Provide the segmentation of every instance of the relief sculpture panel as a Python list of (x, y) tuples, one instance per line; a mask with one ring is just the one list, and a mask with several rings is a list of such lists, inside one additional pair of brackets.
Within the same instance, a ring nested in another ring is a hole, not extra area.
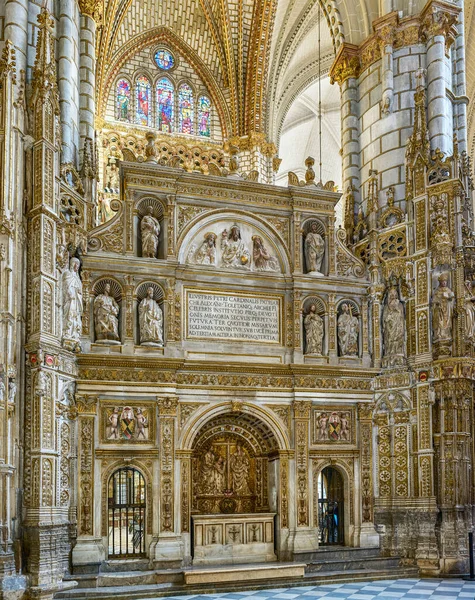
[(155, 440), (155, 422), (153, 408), (151, 405), (127, 405), (118, 403), (113, 405), (112, 404), (102, 405), (101, 418), (102, 423), (101, 427), (103, 443), (153, 443)]
[(349, 410), (334, 409), (330, 408), (326, 410), (314, 410), (313, 415), (313, 444), (342, 443), (347, 444), (354, 443), (354, 420), (353, 411)]

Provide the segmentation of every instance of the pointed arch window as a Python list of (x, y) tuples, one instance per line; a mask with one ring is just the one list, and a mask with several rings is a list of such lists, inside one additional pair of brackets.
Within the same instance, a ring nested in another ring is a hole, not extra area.
[(169, 79), (164, 77), (157, 82), (156, 93), (157, 91), (157, 127), (160, 132), (171, 133), (174, 129), (174, 89), (173, 85)]
[(117, 84), (116, 101), (116, 116), (118, 120), (130, 122), (130, 110), (131, 88), (130, 83), (125, 79), (120, 79)]
[(178, 92), (178, 100), (179, 116), (178, 114), (179, 133), (190, 134), (194, 134), (194, 129), (193, 125), (194, 119), (194, 100), (192, 88), (186, 83), (180, 85)]
[(136, 82), (136, 122), (141, 125), (146, 126), (152, 126), (151, 113), (151, 86), (149, 80), (146, 76), (140, 76)]
[(198, 133), (200, 136), (209, 137), (211, 136), (211, 101), (207, 96), (201, 95), (198, 100)]

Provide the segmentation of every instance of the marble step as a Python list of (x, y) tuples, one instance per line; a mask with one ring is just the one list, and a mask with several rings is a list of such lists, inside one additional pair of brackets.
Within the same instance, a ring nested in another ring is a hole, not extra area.
[(117, 559), (105, 561), (101, 566), (101, 572), (104, 573), (114, 572), (147, 571), (149, 570), (149, 559), (145, 558), (141, 559)]
[(185, 585), (217, 584), (232, 582), (236, 583), (241, 582), (252, 582), (265, 580), (303, 578), (305, 574), (306, 563), (299, 564), (295, 563), (278, 563), (262, 565), (235, 565), (217, 567), (197, 568), (186, 569), (184, 573)]
[(381, 551), (379, 547), (371, 548), (358, 548), (329, 546), (327, 547), (321, 547), (314, 551), (310, 552), (298, 552), (294, 553), (295, 561), (308, 563), (326, 561), (335, 561), (357, 559), (376, 558), (381, 556)]
[(304, 578), (282, 579), (250, 582), (246, 581), (217, 584), (213, 583), (197, 586), (168, 583), (141, 585), (106, 587), (77, 588), (55, 594), (55, 599), (72, 600), (143, 600), (183, 594), (187, 595), (220, 592), (226, 592), (281, 588), (338, 583), (345, 583), (357, 581), (372, 581), (405, 578), (415, 578), (419, 576), (419, 570), (415, 567), (401, 567), (382, 571), (371, 571), (366, 569), (350, 571), (330, 571), (305, 574)]
[(364, 570), (368, 569), (374, 571), (395, 569), (400, 566), (400, 557), (379, 557), (360, 558), (325, 560), (319, 560), (307, 564), (306, 572), (337, 571)]

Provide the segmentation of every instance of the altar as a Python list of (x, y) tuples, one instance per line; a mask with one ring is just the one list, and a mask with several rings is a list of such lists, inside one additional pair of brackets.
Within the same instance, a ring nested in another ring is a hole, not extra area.
[(234, 564), (277, 561), (274, 545), (274, 523), (275, 513), (249, 513), (247, 514), (223, 514), (197, 515), (193, 516), (194, 553), (193, 560), (193, 565)]

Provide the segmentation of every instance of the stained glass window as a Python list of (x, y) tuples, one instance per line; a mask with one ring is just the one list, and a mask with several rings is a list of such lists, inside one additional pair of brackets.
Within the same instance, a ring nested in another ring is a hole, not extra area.
[(136, 111), (136, 120), (138, 124), (146, 126), (151, 126), (151, 87), (148, 78), (144, 76), (140, 76), (136, 82), (136, 98), (137, 102)]
[(130, 115), (129, 111), (130, 107), (130, 96), (131, 94), (130, 85), (128, 81), (124, 79), (120, 79), (117, 84), (116, 108), (117, 110), (117, 119), (123, 121), (130, 121)]
[(169, 51), (164, 49), (159, 49), (155, 54), (155, 61), (158, 67), (163, 70), (169, 70), (173, 68), (175, 64), (175, 60), (173, 55)]
[(174, 106), (174, 89), (172, 84), (168, 78), (161, 78), (157, 83), (157, 126), (159, 131), (167, 133), (171, 133), (173, 130)]
[(198, 132), (200, 136), (210, 137), (211, 132), (210, 123), (211, 102), (209, 98), (205, 96), (200, 96), (198, 100)]
[(178, 94), (179, 118), (179, 133), (193, 134), (194, 104), (193, 92), (191, 88), (188, 84), (184, 83), (179, 87)]

